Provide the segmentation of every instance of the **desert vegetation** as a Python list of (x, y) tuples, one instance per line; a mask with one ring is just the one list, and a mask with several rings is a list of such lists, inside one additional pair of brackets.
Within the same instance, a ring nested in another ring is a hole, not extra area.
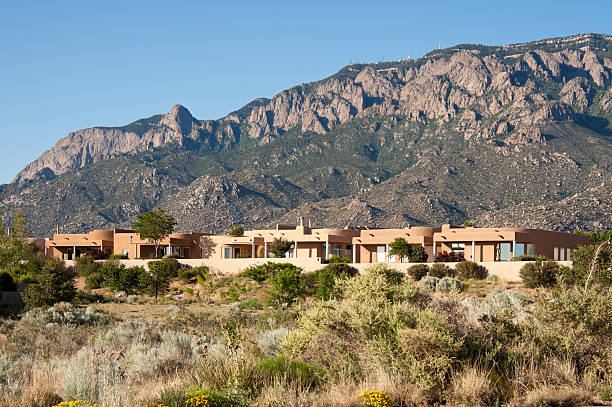
[[(522, 272), (530, 283), (512, 288), (468, 261), (455, 269), (417, 264), (406, 274), (384, 264), (373, 265), (360, 275), (343, 262), (328, 264), (310, 274), (289, 263), (271, 263), (247, 268), (242, 274), (233, 276), (203, 267), (188, 269), (169, 257), (150, 264), (151, 271), (122, 267), (117, 261), (99, 262), (81, 258), (73, 270), (54, 260), (33, 257), (16, 268), (2, 266), (11, 283), (22, 275), (30, 276), (25, 309), (4, 308), (0, 326), (0, 406), (314, 406), (511, 405), (520, 406), (574, 405), (609, 400), (612, 394), (612, 298), (610, 274), (612, 248), (604, 245), (577, 249), (573, 268), (554, 268), (537, 261)], [(486, 295), (475, 295), (474, 288), (487, 289)]]

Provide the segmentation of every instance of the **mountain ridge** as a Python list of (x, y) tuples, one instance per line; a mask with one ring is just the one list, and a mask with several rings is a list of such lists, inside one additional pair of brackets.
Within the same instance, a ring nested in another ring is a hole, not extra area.
[[(431, 52), (418, 60), (350, 65), (320, 81), (294, 86), (269, 99), (259, 98), (218, 120), (196, 120), (185, 107), (176, 104), (167, 114), (141, 119), (120, 128), (99, 127), (72, 132), (19, 173), (12, 184), (0, 189), (0, 207), (11, 213), (18, 207), (30, 214), (35, 208), (22, 197), (32, 193), (30, 200), (54, 195), (53, 188), (72, 195), (71, 185), (83, 183), (95, 173), (114, 173), (118, 179), (105, 178), (97, 187), (106, 198), (84, 198), (86, 208), (72, 216), (65, 213), (58, 201), (50, 204), (55, 213), (50, 221), (78, 228), (124, 224), (139, 211), (160, 204), (181, 215), (179, 226), (193, 228), (214, 226), (216, 232), (237, 221), (256, 227), (312, 212), (322, 222), (388, 226), (394, 223), (435, 223), (473, 219), (508, 223), (523, 208), (549, 207), (556, 202), (571, 209), (570, 196), (599, 199), (598, 218), (574, 210), (569, 219), (547, 224), (544, 213), (519, 222), (564, 229), (580, 226), (595, 228), (610, 226), (610, 201), (603, 194), (608, 191), (612, 148), (612, 35), (583, 34), (505, 46), (466, 44)], [(134, 166), (133, 176), (154, 187), (139, 199), (135, 183), (121, 199), (106, 189), (124, 190), (118, 182), (131, 182), (113, 169), (120, 163)], [(194, 208), (209, 217), (218, 217), (221, 207), (211, 213), (203, 203), (217, 198), (225, 213), (213, 223), (199, 220)], [(109, 207), (105, 216), (90, 214), (97, 205)], [(233, 187), (226, 190), (212, 188), (215, 182)], [(304, 198), (286, 200), (290, 192)], [(506, 179), (504, 188), (495, 187), (501, 178)], [(225, 209), (234, 204), (234, 215)], [(347, 206), (347, 212), (333, 205)], [(86, 215), (100, 220), (86, 221)], [(524, 175), (522, 167), (532, 172)]]

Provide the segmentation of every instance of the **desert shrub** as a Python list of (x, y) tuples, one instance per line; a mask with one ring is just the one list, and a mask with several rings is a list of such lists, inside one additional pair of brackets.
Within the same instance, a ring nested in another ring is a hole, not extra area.
[(271, 356), (275, 354), (279, 351), (282, 338), (289, 332), (289, 329), (285, 327), (280, 327), (273, 329), (264, 331), (259, 333), (255, 335), (255, 339), (258, 346), (262, 351), (266, 355)]
[(199, 266), (192, 268), (186, 268), (184, 267), (179, 269), (177, 273), (180, 280), (186, 283), (189, 282), (195, 282), (199, 276), (205, 279), (208, 278), (210, 270), (207, 266)]
[(247, 268), (242, 272), (241, 276), (253, 279), (255, 281), (262, 283), (274, 275), (281, 271), (286, 270), (292, 270), (297, 267), (291, 263), (285, 263), (267, 262), (261, 265), (255, 266), (251, 266)]
[(159, 265), (156, 267), (160, 267), (165, 271), (163, 272), (171, 278), (177, 277), (177, 272), (181, 266), (177, 259), (177, 257), (173, 255), (166, 255), (159, 261)]
[(273, 290), (273, 295), (277, 304), (291, 304), (295, 299), (303, 294), (304, 285), (304, 281), (301, 273), (302, 269), (292, 265), (292, 268), (284, 268), (279, 271), (270, 278)]
[(139, 289), (141, 277), (145, 272), (144, 268), (136, 266), (128, 268), (121, 264), (111, 260), (104, 263), (100, 269), (100, 274), (102, 274), (104, 278), (104, 285), (114, 291), (123, 291), (129, 295), (134, 293)]
[[(440, 278), (433, 276), (425, 276), (419, 281), (419, 285), (423, 288), (429, 291), (435, 291), (438, 283), (440, 280)], [(442, 277), (445, 278), (447, 277)]]
[(236, 225), (232, 226), (228, 234), (231, 236), (239, 237), (244, 235), (244, 227), (241, 225)]
[(496, 282), (501, 280), (500, 279), (496, 274), (488, 274), (486, 278), (487, 281), (492, 281)]
[(327, 265), (323, 268), (315, 272), (316, 290), (316, 297), (320, 299), (327, 300), (331, 297), (333, 291), (336, 284), (336, 280), (339, 278), (343, 278), (355, 275), (358, 272), (354, 268), (345, 263), (332, 263)]
[(544, 256), (536, 255), (519, 255), (521, 256), (516, 256), (512, 257), (511, 261), (533, 261), (540, 260), (545, 261), (549, 259)]
[(414, 281), (418, 281), (420, 280), (425, 276), (426, 276), (429, 271), (429, 267), (427, 265), (423, 264), (418, 264), (412, 266), (408, 268), (407, 272)]
[(434, 264), (433, 264), (429, 271), (429, 276), (435, 277), (437, 278), (450, 277), (454, 276), (454, 272), (451, 268), (444, 264), (438, 263)]
[(326, 263), (330, 264), (345, 263), (351, 263), (351, 258), (349, 257), (341, 257), (336, 255), (332, 255), (327, 259)]
[(301, 362), (295, 360), (291, 360), (284, 356), (280, 355), (279, 356), (267, 358), (261, 361), (256, 367), (261, 375), (265, 385), (273, 385), (275, 382), (282, 381), (287, 384), (293, 385), (297, 388), (302, 389), (309, 389), (318, 386), (323, 380), (325, 373), (323, 369)]
[(127, 259), (130, 257), (126, 254), (111, 254), (108, 258), (112, 260), (118, 260)]
[(412, 249), (408, 256), (410, 262), (415, 263), (427, 262), (428, 256), (426, 252), (424, 247), (421, 245), (412, 245)]
[(137, 303), (139, 299), (140, 298), (136, 295), (128, 295), (126, 298), (126, 302), (129, 303)]
[(92, 272), (86, 275), (85, 279), (86, 283), (86, 288), (91, 290), (92, 289), (97, 289), (103, 287), (105, 279), (103, 274), (101, 272), (97, 271), (98, 272)]
[(460, 279), (484, 279), (487, 275), (487, 271), (484, 267), (479, 265), (475, 262), (469, 261), (464, 261), (459, 263), (455, 266), (456, 276)]
[(15, 289), (15, 285), (13, 279), (13, 278), (9, 272), (5, 271), (0, 271), (0, 291), (14, 291)]
[(76, 288), (74, 284), (74, 279), (75, 275), (73, 271), (65, 267), (64, 263), (55, 259), (49, 259), (44, 262), (41, 269), (37, 271), (36, 278), (37, 282), (29, 285), (22, 295), (27, 308), (30, 309), (38, 307), (50, 306), (58, 302), (70, 302), (76, 294)]
[(76, 326), (81, 325), (90, 325), (107, 322), (108, 320), (103, 314), (88, 306), (85, 310), (78, 309), (70, 303), (62, 303), (47, 309), (36, 309), (26, 312), (22, 318), (22, 322), (29, 324), (36, 324), (46, 326), (49, 324), (72, 325)]
[(382, 263), (378, 263), (367, 267), (365, 270), (365, 273), (382, 276), (387, 283), (394, 285), (398, 285), (405, 281), (405, 275), (400, 271), (394, 268)]
[(435, 290), (439, 292), (449, 293), (450, 292), (459, 292), (462, 288), (460, 280), (450, 277), (442, 277), (436, 284)]
[(495, 385), (491, 380), (488, 373), (481, 368), (469, 367), (458, 372), (453, 373), (451, 379), (451, 384), (449, 394), (452, 400), (459, 402), (463, 405), (476, 407), (479, 406), (489, 406), (495, 404), (496, 396)]
[(255, 299), (250, 299), (243, 301), (240, 303), (242, 308), (259, 309), (260, 311), (264, 307), (262, 303)]
[(86, 276), (92, 273), (97, 272), (99, 268), (99, 264), (95, 262), (93, 257), (89, 256), (81, 256), (76, 259), (75, 264), (75, 269), (76, 273), (80, 276)]
[(550, 287), (554, 286), (560, 273), (560, 266), (554, 261), (549, 260), (544, 262), (541, 260), (537, 260), (536, 262), (525, 264), (520, 270), (519, 275), (526, 287), (530, 288), (543, 287)]
[[(610, 270), (612, 266), (612, 245), (604, 245), (602, 246), (598, 245), (584, 246), (580, 247), (572, 252), (572, 259), (573, 265), (571, 269), (567, 268), (560, 269), (561, 278), (566, 285), (576, 285), (584, 287), (593, 267), (593, 272), (591, 276), (590, 284), (595, 286), (604, 287), (608, 287), (612, 286), (612, 274)], [(594, 263), (597, 252), (597, 261)]]

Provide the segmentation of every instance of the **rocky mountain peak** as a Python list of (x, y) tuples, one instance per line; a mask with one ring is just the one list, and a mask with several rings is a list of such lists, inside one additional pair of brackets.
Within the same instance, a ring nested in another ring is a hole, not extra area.
[(172, 108), (167, 114), (165, 114), (161, 120), (161, 123), (178, 132), (184, 135), (189, 135), (191, 132), (194, 125), (197, 121), (193, 117), (187, 108), (179, 104), (175, 104)]

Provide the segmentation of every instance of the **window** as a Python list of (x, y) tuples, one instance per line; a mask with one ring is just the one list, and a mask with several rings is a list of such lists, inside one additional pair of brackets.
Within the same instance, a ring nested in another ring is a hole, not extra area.
[(224, 255), (223, 257), (227, 259), (232, 258), (232, 251), (230, 247), (224, 247)]
[(333, 255), (338, 257), (342, 257), (342, 245), (340, 244), (333, 244)]
[(73, 250), (72, 248), (68, 248), (67, 251), (67, 260), (72, 260), (73, 258)]
[(111, 253), (111, 249), (109, 248), (104, 248), (104, 252), (105, 256), (109, 256)]
[(384, 263), (385, 261), (386, 251), (386, 247), (384, 246), (377, 246), (377, 262), (380, 263)]
[(173, 254), (177, 256), (180, 256), (180, 247), (173, 247)]
[(535, 249), (535, 244), (527, 244), (526, 247), (527, 250), (526, 253), (528, 255), (534, 256), (536, 252)]
[(521, 243), (516, 243), (515, 246), (515, 251), (513, 254), (514, 257), (521, 256), (525, 255), (525, 244)]
[(567, 261), (571, 261), (572, 255), (572, 250), (573, 249), (569, 248), (567, 250), (567, 258), (566, 256)]
[(565, 261), (565, 248), (560, 248), (559, 251), (559, 260), (561, 261)]
[(504, 243), (499, 243), (499, 261), (510, 261), (511, 259), (511, 243), (507, 242), (502, 242)]
[(553, 259), (555, 260), (559, 260), (559, 249), (558, 247), (554, 247), (554, 252)]
[(186, 258), (190, 258), (190, 248), (186, 248), (188, 247), (184, 248), (183, 249), (183, 256)]
[(455, 255), (456, 256), (464, 257), (465, 249), (465, 243), (451, 243), (450, 246), (451, 250), (451, 254)]
[(202, 248), (200, 248), (200, 258), (204, 258), (204, 249)]

